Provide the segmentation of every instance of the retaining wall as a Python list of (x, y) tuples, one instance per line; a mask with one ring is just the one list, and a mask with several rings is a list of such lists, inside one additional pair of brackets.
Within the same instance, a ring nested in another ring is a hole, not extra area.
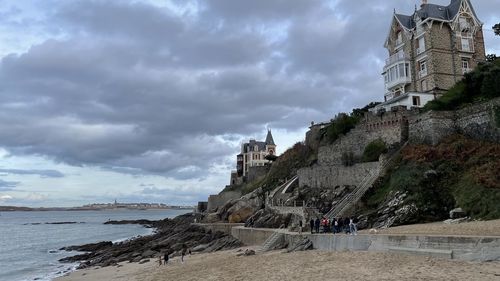
[(379, 162), (369, 162), (367, 163), (360, 163), (348, 167), (341, 165), (326, 166), (318, 165), (299, 169), (297, 173), (299, 177), (299, 188), (306, 186), (317, 188), (324, 188), (348, 185), (352, 185), (356, 186), (359, 185), (366, 175), (379, 168)]
[(265, 229), (255, 228), (235, 227), (231, 229), (232, 235), (247, 245), (262, 245), (266, 240), (275, 230), (285, 234), (285, 239), (289, 244), (305, 237), (310, 239), (315, 249), (330, 251), (361, 251), (394, 252), (462, 260), (473, 261), (487, 261), (500, 260), (500, 237), (460, 236), (435, 236), (413, 235), (383, 235), (379, 234), (375, 235), (362, 234), (355, 236), (340, 234), (335, 235), (329, 234), (312, 234), (304, 233), (300, 235), (294, 232), (290, 232), (280, 229)]
[(237, 199), (241, 197), (241, 192), (237, 191), (225, 191), (227, 192), (222, 192), (217, 195), (210, 195), (208, 199), (208, 204), (207, 208), (208, 212), (213, 212), (218, 208), (223, 206), (229, 201), (235, 199)]
[(409, 119), (409, 141), (412, 143), (423, 143), (435, 145), (445, 137), (455, 133), (459, 133), (472, 138), (500, 142), (500, 125), (497, 120), (500, 120), (500, 98), (454, 111), (431, 111), (413, 117)]

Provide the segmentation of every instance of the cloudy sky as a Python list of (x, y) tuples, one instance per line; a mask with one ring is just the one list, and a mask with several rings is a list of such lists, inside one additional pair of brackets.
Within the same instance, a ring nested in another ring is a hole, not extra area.
[[(112, 1), (0, 0), (0, 205), (71, 206), (117, 200), (123, 202), (158, 202), (183, 205), (192, 204), (220, 191), (228, 182), (241, 142), (250, 138), (265, 139), (266, 129), (271, 128), (280, 153), (297, 141), (301, 141), (310, 122), (328, 120), (339, 112), (383, 98), (383, 82), (380, 75), (387, 52), (383, 47), (394, 9), (401, 13), (411, 14), (418, 0), (324, 0), (120, 0)], [(474, 0), (474, 6), (483, 23), (487, 52), (500, 54), (500, 37), (495, 38), (491, 26), (500, 20), (500, 0)], [(430, 3), (448, 4), (450, 0), (435, 0)]]

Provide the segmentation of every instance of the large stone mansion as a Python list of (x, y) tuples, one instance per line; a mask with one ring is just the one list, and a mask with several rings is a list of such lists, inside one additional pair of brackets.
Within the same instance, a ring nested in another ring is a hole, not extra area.
[(396, 106), (421, 107), (440, 94), (451, 88), (454, 84), (462, 79), (463, 75), (476, 67), (478, 63), (485, 60), (485, 51), (482, 27), (482, 22), (478, 19), (470, 0), (452, 0), (448, 6), (429, 4), (424, 0), (419, 10), (415, 9), (414, 15), (405, 15), (394, 13), (390, 29), (384, 46), (388, 49), (389, 56), (386, 60), (382, 75), (384, 76), (385, 86), (384, 102), (371, 111), (388, 110)]

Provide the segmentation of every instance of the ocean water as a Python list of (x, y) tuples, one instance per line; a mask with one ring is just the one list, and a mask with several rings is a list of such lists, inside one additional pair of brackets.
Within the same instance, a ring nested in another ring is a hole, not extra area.
[[(152, 230), (138, 225), (103, 225), (108, 220), (127, 220), (144, 219), (157, 220), (167, 218), (171, 218), (184, 213), (190, 212), (190, 210), (107, 210), (105, 211), (45, 211), (23, 212), (1, 212), (0, 217), (0, 281), (15, 281), (34, 280), (47, 281), (74, 269), (77, 264), (65, 264), (57, 262), (61, 258), (77, 254), (78, 252), (58, 251), (60, 247), (103, 241), (111, 241), (115, 242), (123, 240), (139, 235), (146, 235), (151, 234)], [(52, 222), (67, 222), (69, 221), (79, 222), (75, 224), (45, 224)]]

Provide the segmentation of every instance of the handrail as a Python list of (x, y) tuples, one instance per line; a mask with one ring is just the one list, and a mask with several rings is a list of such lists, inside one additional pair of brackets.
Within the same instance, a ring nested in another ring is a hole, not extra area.
[(334, 207), (325, 215), (326, 218), (331, 219), (339, 215), (340, 215), (350, 207), (352, 203), (357, 202), (366, 192), (379, 176), (384, 173), (387, 168), (397, 155), (409, 142), (405, 142), (399, 149), (392, 153), (390, 157), (378, 168), (376, 172), (367, 174), (358, 187), (355, 188), (352, 192), (347, 195)]

